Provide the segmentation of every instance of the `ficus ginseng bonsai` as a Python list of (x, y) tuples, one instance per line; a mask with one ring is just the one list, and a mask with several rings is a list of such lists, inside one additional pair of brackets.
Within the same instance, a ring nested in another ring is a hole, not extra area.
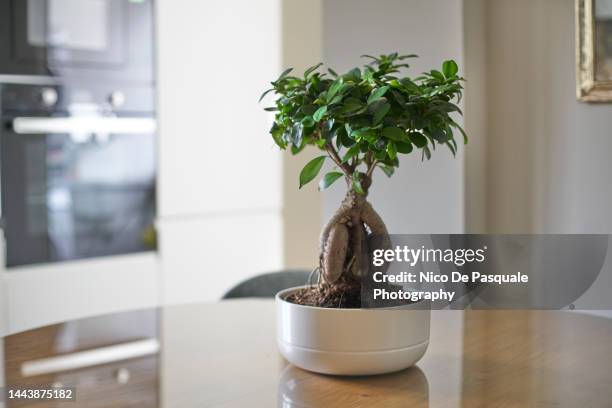
[(274, 123), (270, 131), (275, 143), (282, 149), (290, 149), (293, 154), (297, 154), (310, 144), (325, 153), (307, 163), (299, 176), (300, 188), (317, 177), (326, 159), (330, 159), (335, 168), (321, 178), (318, 189), (323, 190), (342, 177), (347, 181), (347, 194), (340, 207), (323, 228), (320, 239), (319, 285), (296, 294), (293, 301), (317, 306), (338, 307), (360, 307), (360, 278), (370, 270), (369, 254), (376, 248), (383, 248), (389, 245), (388, 231), (384, 222), (366, 199), (371, 185), (373, 172), (379, 167), (389, 178), (400, 164), (399, 156), (420, 149), (423, 159), (430, 159), (437, 145), (445, 145), (455, 156), (457, 149), (453, 129), (457, 129), (467, 143), (466, 133), (450, 115), (455, 112), (461, 114), (458, 106), (463, 90), (457, 64), (451, 60), (443, 62), (442, 70), (432, 70), (413, 79), (400, 72), (410, 66), (404, 61), (417, 56), (394, 53), (377, 57), (364, 55), (372, 61), (361, 69), (355, 68), (340, 76), (330, 67), (328, 74), (319, 72), (322, 63), (311, 67), (300, 77), (290, 75), (291, 69), (286, 69), (261, 98), (271, 91), (276, 94), (275, 106), (264, 109), (276, 112)]

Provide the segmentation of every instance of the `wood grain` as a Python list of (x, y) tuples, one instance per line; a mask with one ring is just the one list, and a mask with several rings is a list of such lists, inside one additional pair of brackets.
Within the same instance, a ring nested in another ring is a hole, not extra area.
[[(122, 361), (75, 370), (31, 377), (23, 377), (21, 373), (22, 363), (48, 357), (65, 355), (70, 353), (123, 343), (157, 336), (157, 315), (155, 310), (145, 311), (129, 312), (62, 323), (18, 333), (4, 338), (4, 367), (7, 387), (26, 388), (32, 387), (47, 388), (55, 384), (76, 388), (77, 401), (44, 401), (34, 402), (14, 400), (7, 403), (7, 408), (22, 407), (58, 408), (63, 407), (81, 408), (114, 407), (154, 407), (158, 405), (158, 355)], [(123, 383), (116, 381), (119, 369), (129, 373), (129, 379)]]
[[(430, 346), (424, 358), (413, 368), (389, 375), (369, 377), (338, 377), (314, 374), (289, 365), (279, 355), (276, 347), (274, 326), (275, 312), (273, 302), (266, 300), (235, 300), (215, 304), (175, 306), (162, 309), (161, 338), (163, 346), (160, 358), (159, 380), (152, 380), (150, 365), (141, 375), (148, 387), (153, 386), (162, 398), (145, 400), (139, 387), (99, 387), (97, 392), (89, 393), (88, 406), (132, 406), (128, 401), (142, 401), (134, 406), (191, 407), (251, 407), (268, 406), (303, 407), (612, 407), (612, 320), (570, 312), (522, 311), (433, 311)], [(114, 368), (102, 366), (71, 374), (107, 379)], [(46, 350), (49, 346), (42, 340), (29, 343), (33, 350)]]

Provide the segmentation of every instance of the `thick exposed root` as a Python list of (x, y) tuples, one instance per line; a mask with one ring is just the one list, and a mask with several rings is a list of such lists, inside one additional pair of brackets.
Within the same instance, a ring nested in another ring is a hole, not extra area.
[(361, 267), (357, 274), (353, 274), (356, 276), (361, 277), (366, 275), (369, 269), (370, 261), (370, 250), (368, 242), (368, 237), (369, 235), (367, 230), (362, 223), (362, 228), (363, 232), (361, 238), (362, 242), (361, 247)]
[[(390, 241), (386, 227), (382, 219), (367, 201), (361, 197), (357, 197), (353, 194), (348, 194), (342, 205), (325, 227), (321, 236), (321, 244), (320, 267), (323, 276), (328, 283), (335, 283), (341, 275), (346, 273), (347, 277), (357, 281), (370, 270), (370, 253), (376, 249), (386, 249), (390, 247)], [(367, 226), (371, 232), (368, 234)]]
[(353, 277), (358, 277), (360, 273), (362, 265), (362, 257), (361, 257), (363, 237), (363, 225), (359, 222), (355, 222), (358, 220), (353, 220), (353, 224), (351, 228), (351, 257), (352, 255), (350, 272)]
[(361, 220), (357, 220), (357, 225), (354, 220), (351, 230), (351, 240), (352, 246), (350, 271), (352, 276), (356, 278), (359, 278), (365, 274), (368, 270), (369, 259), (368, 255), (367, 236), (367, 232)]
[(344, 270), (344, 265), (348, 248), (349, 234), (347, 226), (342, 223), (338, 223), (332, 226), (325, 247), (322, 257), (323, 269), (324, 277), (327, 282), (332, 283), (336, 282), (340, 277)]
[(326, 307), (359, 307), (360, 297), (360, 278), (370, 272), (370, 253), (375, 249), (385, 249), (391, 246), (386, 226), (381, 218), (363, 196), (350, 191), (341, 206), (332, 217), (323, 229), (320, 240), (320, 273), (322, 278), (318, 286), (306, 289), (295, 296), (295, 301), (301, 304), (309, 304)]
[[(368, 237), (368, 254), (372, 253), (376, 250), (385, 250), (391, 248), (391, 241), (385, 224), (380, 216), (372, 207), (370, 203), (366, 202), (363, 207), (362, 212), (362, 219), (367, 224), (371, 231), (371, 233)], [(373, 273), (375, 268), (378, 271), (386, 272), (389, 266), (389, 264), (385, 262), (382, 266), (376, 267), (370, 263), (369, 266), (370, 272)]]
[(344, 205), (339, 208), (327, 223), (324, 227), (322, 231), (320, 236), (319, 251), (322, 255), (324, 253), (331, 230), (334, 226), (341, 223), (344, 224), (349, 220), (348, 215), (351, 208), (346, 208)]
[(372, 207), (370, 203), (366, 201), (363, 205), (361, 212), (361, 219), (367, 224), (370, 229), (372, 234), (377, 235), (389, 235), (385, 224), (382, 219), (378, 214)]

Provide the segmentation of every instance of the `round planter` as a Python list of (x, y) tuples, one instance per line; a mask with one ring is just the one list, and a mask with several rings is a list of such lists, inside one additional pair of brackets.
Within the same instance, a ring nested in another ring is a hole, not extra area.
[(367, 375), (388, 373), (405, 369), (413, 365), (424, 355), (429, 343), (430, 315), (429, 307), (419, 304), (383, 309), (348, 309), (326, 308), (298, 305), (285, 300), (288, 295), (303, 287), (296, 287), (281, 291), (276, 296), (277, 322), (277, 341), (281, 354), (291, 363), (301, 368), (318, 373), (341, 375)]

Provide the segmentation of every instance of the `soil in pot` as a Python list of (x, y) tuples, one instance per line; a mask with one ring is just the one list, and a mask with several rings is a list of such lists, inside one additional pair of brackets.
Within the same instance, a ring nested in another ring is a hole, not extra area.
[(361, 308), (361, 288), (358, 283), (349, 281), (346, 277), (342, 277), (332, 285), (321, 284), (299, 290), (287, 296), (286, 301), (300, 305), (331, 308)]

